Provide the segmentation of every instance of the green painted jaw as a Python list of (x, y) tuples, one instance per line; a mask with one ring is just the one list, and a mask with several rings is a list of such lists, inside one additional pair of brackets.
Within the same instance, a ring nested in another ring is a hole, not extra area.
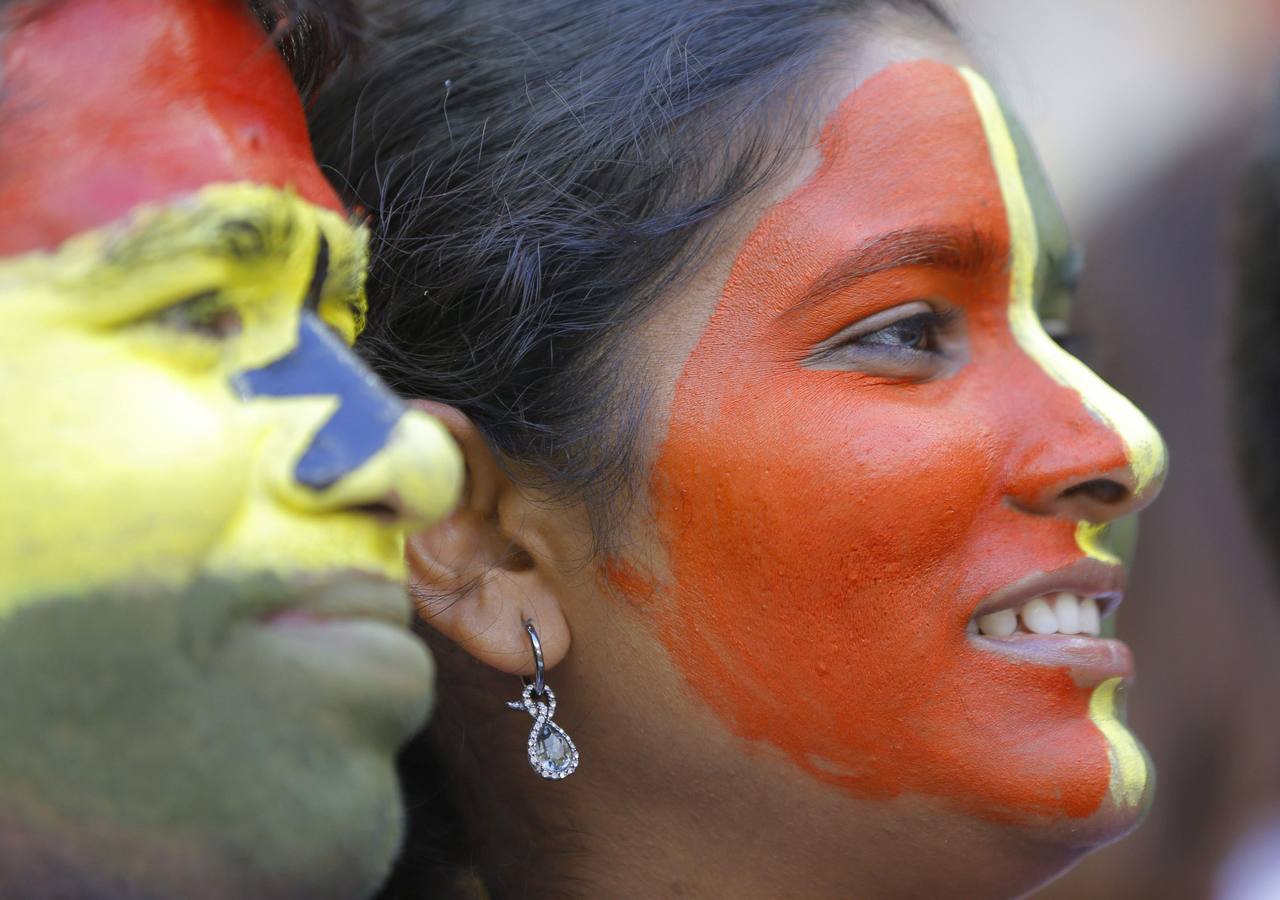
[(307, 673), (262, 650), (261, 627), (226, 623), (229, 606), (248, 608), (276, 593), (278, 585), (266, 580), (252, 583), (200, 583), (178, 597), (141, 588), (30, 604), (0, 622), (0, 829), (0, 896), (28, 896), (33, 885), (98, 884), (109, 895), (156, 897), (242, 896), (361, 897), (372, 893), (389, 869), (402, 833), (402, 814), (393, 760), (400, 743), (425, 714), (425, 705), (394, 720), (385, 711), (362, 718), (336, 713), (328, 703), (308, 702)]

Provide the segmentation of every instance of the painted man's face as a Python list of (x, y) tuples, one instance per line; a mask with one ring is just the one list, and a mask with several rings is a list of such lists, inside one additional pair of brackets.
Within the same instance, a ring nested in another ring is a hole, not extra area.
[(1021, 826), (1067, 826), (1082, 844), (1111, 838), (1132, 826), (1147, 800), (1151, 777), (1144, 752), (1117, 717), (1117, 690), (1131, 673), (1124, 645), (1083, 635), (1026, 633), (1091, 631), (1090, 607), (1111, 608), (1122, 586), (1122, 569), (1097, 539), (1102, 525), (1150, 500), (1165, 473), (1164, 444), (1142, 414), (1049, 339), (1038, 314), (1060, 313), (1070, 265), (1062, 224), (1033, 156), (986, 83), (971, 71), (932, 62), (890, 65), (846, 98), (823, 128), (820, 165), (804, 184), (764, 215), (740, 251), (714, 314), (682, 371), (653, 482), (653, 498), (670, 562), (674, 601), (660, 617), (663, 638), (688, 681), (739, 735), (776, 746), (813, 777), (867, 800), (920, 794), (986, 819)]
[(404, 408), (348, 350), (363, 321), (366, 233), (348, 219), (311, 157), (301, 105), (289, 75), (246, 4), (224, 0), (72, 0), (6, 7), (0, 35), (0, 285), (4, 493), (0, 524), (0, 869), (23, 884), (98, 883), (101, 888), (169, 896), (360, 896), (375, 888), (397, 846), (401, 820), (391, 759), (426, 714), (430, 661), (410, 631), (402, 578), (402, 529), (429, 524), (452, 506), (460, 476), (458, 456), (439, 424)]

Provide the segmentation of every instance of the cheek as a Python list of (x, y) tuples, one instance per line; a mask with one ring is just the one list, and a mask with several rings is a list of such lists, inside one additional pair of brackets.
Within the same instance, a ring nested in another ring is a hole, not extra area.
[[(794, 370), (744, 382), (723, 378), (724, 363), (703, 365), (695, 356), (681, 381), (652, 490), (671, 564), (673, 600), (658, 611), (662, 638), (692, 686), (742, 737), (771, 743), (812, 774), (866, 798), (887, 798), (908, 790), (943, 796), (997, 820), (1061, 813), (1085, 815), (1097, 808), (1108, 781), (1105, 746), (1086, 718), (1085, 698), (1065, 673), (1027, 670), (971, 649), (965, 631), (991, 534), (1009, 534), (1010, 514), (1002, 502), (1004, 451), (999, 410), (989, 409), (990, 386), (962, 378), (893, 392), (855, 375)], [(1028, 742), (1047, 748), (1041, 759), (1027, 757)]]
[(767, 671), (776, 688), (823, 703), (830, 699), (833, 685), (857, 682), (869, 695), (891, 691), (921, 653), (930, 653), (962, 634), (967, 613), (955, 596), (971, 526), (996, 497), (993, 440), (968, 417), (946, 415), (945, 407), (920, 395), (897, 403), (878, 400), (876, 385), (861, 386), (848, 376), (799, 371), (742, 387), (726, 382), (707, 392), (681, 391), (655, 481), (655, 497), (673, 555), (673, 575), (683, 603), (681, 624), (666, 633), (677, 644), (692, 640), (743, 675)]
[[(973, 406), (947, 403), (948, 386), (930, 386), (886, 402), (881, 387), (849, 375), (798, 370), (746, 385), (723, 381), (707, 390), (681, 390), (654, 483), (663, 518), (680, 531), (679, 558), (686, 571), (719, 572), (736, 580), (747, 576), (767, 590), (778, 579), (803, 588), (808, 607), (788, 606), (780, 626), (802, 643), (809, 617), (847, 611), (856, 598), (860, 617), (900, 621), (919, 612), (921, 584), (948, 580), (934, 563), (962, 552), (974, 520), (999, 501), (996, 437), (975, 422)], [(705, 383), (689, 376), (684, 384), (714, 384), (714, 372)]]
[(119, 341), (52, 335), (47, 327), (40, 335), (3, 343), (8, 376), (1, 409), (8, 426), (0, 439), (0, 462), (6, 470), (6, 500), (0, 520), (0, 597), (15, 604), (25, 597), (80, 591), (97, 585), (139, 577), (170, 584), (185, 580), (234, 515), (243, 498), (252, 437), (238, 428), (233, 400), (212, 375), (206, 380), (182, 371), (142, 362)]

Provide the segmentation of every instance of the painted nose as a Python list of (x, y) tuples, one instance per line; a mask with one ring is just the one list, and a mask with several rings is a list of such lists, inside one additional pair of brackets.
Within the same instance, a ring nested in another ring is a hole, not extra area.
[(1010, 505), (1027, 513), (1093, 523), (1105, 523), (1141, 510), (1155, 499), (1162, 487), (1168, 467), (1164, 443), (1154, 426), (1124, 397), (1091, 374), (1093, 395), (1080, 394), (1053, 419), (1029, 414), (1027, 438), (1018, 471), (1005, 496)]
[(444, 427), (430, 417), (407, 408), (351, 350), (310, 311), (301, 312), (297, 345), (289, 354), (261, 368), (236, 376), (236, 386), (243, 397), (326, 397), (336, 401), (334, 412), (303, 445), (293, 464), (277, 480), (277, 491), (288, 504), (305, 512), (354, 512), (401, 524), (407, 528), (423, 527), (445, 516), (456, 502), (462, 479), (461, 455)]
[(1139, 490), (1132, 467), (1123, 464), (1102, 472), (1093, 469), (1038, 473), (1041, 477), (1032, 478), (1036, 486), (1010, 494), (1010, 501), (1013, 506), (1031, 514), (1056, 517), (1076, 521), (1104, 523), (1138, 511), (1153, 500), (1159, 488)]

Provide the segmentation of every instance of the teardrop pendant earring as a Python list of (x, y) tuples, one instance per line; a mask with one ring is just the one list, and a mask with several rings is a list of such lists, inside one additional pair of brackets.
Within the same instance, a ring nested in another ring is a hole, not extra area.
[(555, 693), (545, 683), (545, 671), (541, 644), (532, 622), (526, 619), (525, 626), (532, 646), (535, 663), (535, 676), (533, 682), (525, 685), (521, 700), (507, 702), (508, 708), (526, 711), (534, 720), (528, 739), (528, 755), (530, 766), (544, 778), (554, 780), (564, 779), (575, 771), (579, 763), (579, 753), (573, 741), (559, 725), (552, 721), (556, 708)]

